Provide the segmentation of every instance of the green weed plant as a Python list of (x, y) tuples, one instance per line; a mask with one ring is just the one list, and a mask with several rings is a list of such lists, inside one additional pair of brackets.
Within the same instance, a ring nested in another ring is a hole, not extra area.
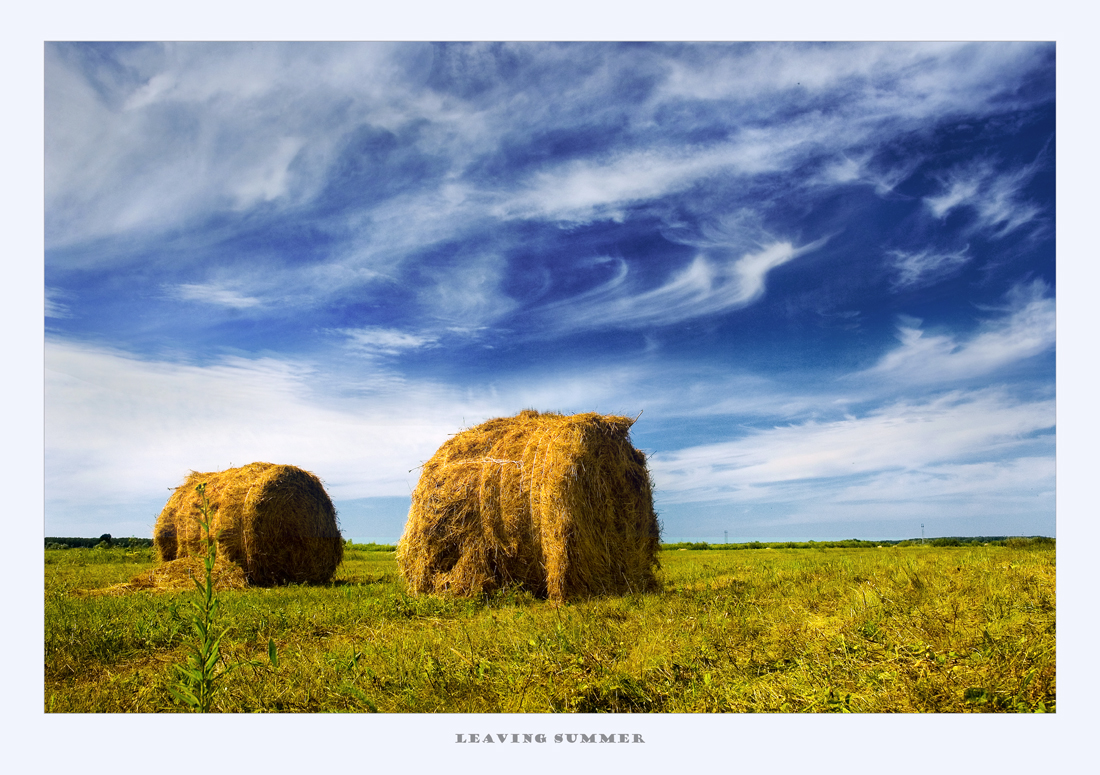
[(167, 689), (173, 698), (197, 712), (205, 713), (210, 712), (217, 683), (226, 676), (231, 668), (221, 665), (221, 643), (228, 629), (218, 627), (216, 620), (220, 603), (214, 589), (213, 572), (216, 560), (216, 538), (211, 536), (211, 528), (213, 511), (205, 491), (206, 484), (202, 483), (195, 488), (200, 498), (198, 521), (201, 527), (206, 547), (204, 558), (205, 577), (203, 581), (193, 578), (200, 600), (190, 602), (194, 612), (191, 624), (197, 640), (192, 646), (185, 665), (175, 665), (180, 677), (177, 683)]

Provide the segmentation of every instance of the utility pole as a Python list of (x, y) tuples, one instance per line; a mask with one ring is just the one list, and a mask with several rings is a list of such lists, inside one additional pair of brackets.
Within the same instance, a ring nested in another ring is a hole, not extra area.
[(921, 523), (921, 543), (923, 546), (924, 542), (924, 523)]

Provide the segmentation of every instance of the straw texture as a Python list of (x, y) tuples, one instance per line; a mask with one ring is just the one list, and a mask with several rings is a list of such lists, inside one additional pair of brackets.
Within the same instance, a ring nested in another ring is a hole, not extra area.
[(644, 454), (629, 443), (632, 418), (591, 413), (568, 416), (527, 410), (514, 417), (494, 419), (462, 432), (447, 441), (425, 465), (413, 496), (408, 522), (397, 549), (398, 567), (414, 593), (479, 594), (515, 584), (554, 600), (655, 590), (660, 527), (652, 502), (652, 492)]
[(206, 546), (199, 521), (199, 498), (195, 488), (205, 481), (207, 498), (213, 510), (212, 531), (217, 536), (217, 552), (220, 559), (240, 566), (249, 584), (265, 586), (283, 583), (321, 583), (329, 581), (343, 557), (343, 544), (334, 506), (316, 475), (293, 466), (258, 462), (246, 466), (210, 473), (193, 472), (174, 492), (159, 516), (154, 531), (154, 545), (163, 561), (206, 554)]

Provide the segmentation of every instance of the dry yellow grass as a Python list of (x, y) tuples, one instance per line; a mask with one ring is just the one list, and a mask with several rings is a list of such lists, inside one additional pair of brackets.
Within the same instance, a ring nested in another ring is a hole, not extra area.
[(526, 410), (513, 417), (495, 419), (459, 433), (443, 445), (425, 465), (413, 495), (409, 518), (397, 551), (398, 565), (412, 592), (473, 595), (516, 584), (555, 600), (656, 589), (660, 527), (653, 507), (651, 486), (643, 453), (631, 445), (629, 434), (632, 418), (591, 413), (568, 416)]
[[(134, 576), (129, 582), (113, 585), (102, 589), (90, 591), (90, 594), (116, 595), (137, 591), (150, 591), (163, 592), (195, 589), (195, 579), (202, 583), (205, 577), (204, 559), (200, 557), (189, 556), (162, 563), (156, 567)], [(215, 590), (243, 589), (248, 586), (243, 570), (237, 565), (219, 558), (215, 564), (212, 575)]]

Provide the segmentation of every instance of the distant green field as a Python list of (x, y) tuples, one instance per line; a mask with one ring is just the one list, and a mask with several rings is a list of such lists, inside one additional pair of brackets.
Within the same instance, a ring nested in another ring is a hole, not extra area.
[[(476, 600), (407, 596), (390, 550), (353, 545), (332, 584), (221, 592), (220, 621), (231, 628), (223, 643), (223, 659), (237, 666), (224, 680), (213, 706), (225, 712), (915, 712), (1055, 711), (1055, 551), (1051, 540), (1013, 540), (1002, 545), (858, 547), (852, 548), (665, 549), (661, 555), (664, 592), (556, 605), (516, 590)], [(45, 550), (45, 710), (55, 712), (168, 712), (185, 710), (168, 693), (192, 641), (188, 605), (197, 592), (92, 594), (157, 564), (148, 547)]]

